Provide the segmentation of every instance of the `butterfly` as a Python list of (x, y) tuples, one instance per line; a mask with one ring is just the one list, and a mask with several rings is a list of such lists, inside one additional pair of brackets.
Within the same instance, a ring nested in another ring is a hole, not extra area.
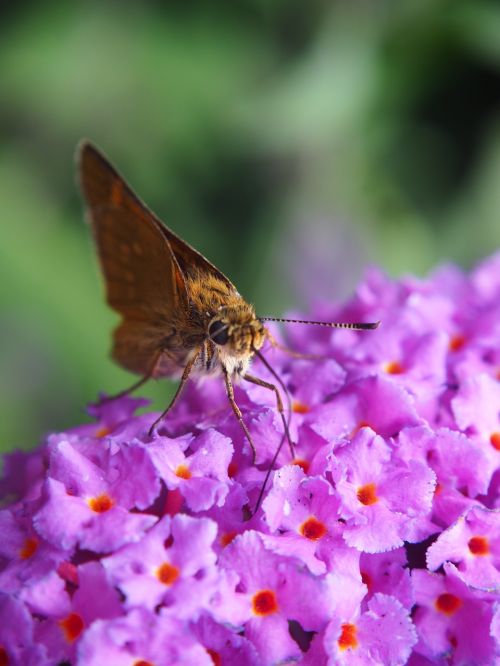
[(193, 376), (212, 375), (222, 376), (230, 405), (250, 445), (253, 461), (257, 458), (255, 444), (234, 397), (233, 383), (237, 378), (273, 391), (293, 459), (294, 453), (281, 393), (276, 385), (249, 373), (252, 358), (257, 356), (286, 391), (283, 384), (260, 351), (267, 340), (276, 345), (264, 321), (289, 321), (360, 330), (376, 328), (378, 324), (362, 323), (311, 322), (257, 316), (254, 307), (243, 298), (229, 279), (202, 255), (161, 222), (137, 196), (105, 156), (91, 142), (83, 141), (78, 148), (79, 173), (82, 191), (105, 284), (107, 304), (122, 317), (113, 334), (112, 357), (119, 365), (141, 377), (136, 383), (118, 395), (122, 396), (136, 389), (151, 378), (168, 377), (181, 379), (169, 405), (151, 427), (150, 436), (177, 401), (188, 379)]

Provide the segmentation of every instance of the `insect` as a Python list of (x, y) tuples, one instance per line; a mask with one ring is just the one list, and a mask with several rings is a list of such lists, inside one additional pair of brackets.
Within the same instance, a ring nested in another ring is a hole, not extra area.
[[(254, 307), (246, 302), (229, 279), (202, 255), (163, 224), (136, 195), (102, 153), (91, 142), (83, 141), (78, 148), (81, 187), (88, 209), (88, 215), (104, 279), (107, 302), (122, 318), (113, 335), (112, 357), (119, 365), (141, 377), (136, 383), (114, 398), (124, 395), (136, 389), (151, 378), (180, 377), (179, 385), (169, 405), (151, 427), (150, 435), (176, 402), (190, 376), (209, 374), (222, 375), (230, 405), (250, 445), (254, 463), (256, 456), (255, 444), (234, 398), (233, 381), (240, 378), (274, 392), (277, 406), (293, 458), (294, 454), (281, 394), (276, 385), (249, 373), (251, 359), (257, 355), (284, 390), (283, 383), (260, 352), (266, 339), (275, 344), (264, 321), (297, 321), (257, 317)], [(298, 322), (339, 328), (372, 329), (378, 325), (371, 323)]]

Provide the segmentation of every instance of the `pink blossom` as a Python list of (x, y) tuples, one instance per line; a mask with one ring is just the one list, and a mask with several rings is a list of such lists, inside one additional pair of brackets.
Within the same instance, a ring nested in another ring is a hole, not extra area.
[[(290, 399), (290, 427), (295, 456), (283, 441), (283, 425), (273, 392), (252, 384), (235, 386), (235, 396), (257, 448), (256, 464), (219, 381), (192, 383), (152, 437), (148, 433), (157, 413), (134, 414), (146, 401), (134, 398), (102, 399), (88, 409), (94, 421), (47, 437), (34, 452), (6, 454), (0, 488), (3, 499), (0, 518), (0, 663), (35, 666), (69, 663), (75, 666), (150, 664), (210, 666), (214, 664), (271, 665), (291, 662), (308, 666), (346, 664), (488, 666), (500, 660), (500, 253), (467, 274), (454, 266), (441, 267), (424, 280), (410, 276), (395, 281), (371, 268), (351, 299), (343, 304), (322, 303), (308, 317), (325, 321), (382, 321), (378, 330), (360, 332), (290, 324), (285, 341), (275, 326), (272, 335), (293, 349), (316, 357), (298, 359), (268, 344), (262, 351), (285, 385)], [(251, 372), (274, 383), (273, 375), (257, 359)]]

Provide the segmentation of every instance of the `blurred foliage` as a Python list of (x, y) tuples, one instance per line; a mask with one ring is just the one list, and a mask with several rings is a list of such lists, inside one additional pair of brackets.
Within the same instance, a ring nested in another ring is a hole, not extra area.
[[(0, 366), (0, 444), (6, 449), (32, 446), (46, 430), (63, 428), (82, 420), (83, 405), (103, 390), (113, 393), (134, 381), (107, 358), (110, 331), (116, 319), (103, 302), (96, 265), (75, 182), (73, 154), (80, 137), (90, 137), (107, 153), (143, 199), (173, 228), (225, 271), (262, 314), (278, 314), (321, 298), (339, 298), (351, 290), (367, 262), (378, 262), (390, 273), (423, 272), (440, 260), (454, 260), (466, 266), (498, 247), (500, 194), (500, 5), (482, 0), (344, 1), (244, 0), (237, 2), (138, 2), (4, 3), (0, 23)], [(171, 389), (166, 381), (145, 389), (160, 409)]]

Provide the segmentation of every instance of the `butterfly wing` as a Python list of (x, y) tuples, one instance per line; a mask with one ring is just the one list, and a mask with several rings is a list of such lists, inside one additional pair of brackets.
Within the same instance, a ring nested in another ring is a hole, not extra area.
[(188, 303), (184, 278), (167, 239), (162, 232), (160, 224), (136, 196), (108, 161), (92, 144), (85, 142), (81, 148), (80, 170), (82, 190), (89, 208), (90, 220), (105, 281), (107, 301), (111, 307), (124, 316), (135, 319), (150, 318), (153, 313), (166, 314)]
[(87, 202), (90, 221), (105, 282), (107, 303), (124, 318), (115, 332), (114, 357), (121, 365), (133, 371), (145, 374), (149, 371), (163, 339), (171, 333), (172, 322), (178, 320), (187, 311), (188, 301), (185, 280), (167, 237), (162, 231), (162, 225), (136, 196), (104, 156), (90, 143), (84, 142), (80, 149), (80, 174), (82, 191)]

